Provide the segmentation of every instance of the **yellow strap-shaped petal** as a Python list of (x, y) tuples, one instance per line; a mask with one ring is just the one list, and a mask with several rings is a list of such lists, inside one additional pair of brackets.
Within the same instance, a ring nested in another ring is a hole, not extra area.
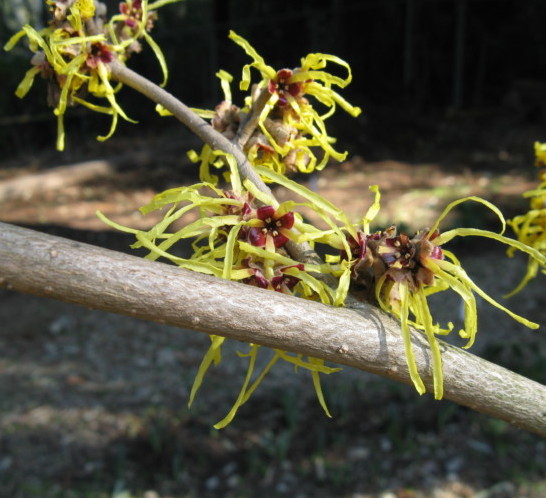
[(408, 322), (409, 316), (410, 296), (410, 292), (406, 283), (405, 282), (397, 283), (400, 297), (400, 308), (399, 317), (401, 325), (401, 333), (404, 343), (405, 348), (406, 360), (410, 376), (415, 388), (419, 394), (424, 394), (426, 391), (424, 384), (418, 372), (411, 340), (411, 331)]
[(211, 342), (212, 342), (207, 352), (202, 360), (195, 378), (190, 394), (188, 405), (190, 407), (192, 405), (196, 395), (203, 381), (206, 372), (212, 363), (213, 364), (218, 365), (221, 360), (221, 347), (226, 338), (215, 335), (210, 335)]
[(303, 72), (309, 69), (323, 69), (326, 65), (328, 61), (340, 65), (346, 69), (348, 74), (345, 79), (338, 78), (330, 74), (331, 78), (335, 78), (335, 81), (340, 81), (340, 83), (336, 83), (338, 86), (343, 87), (347, 86), (352, 80), (352, 74), (350, 66), (346, 61), (336, 56), (328, 54), (318, 53), (312, 53), (301, 59), (301, 67)]
[(32, 86), (36, 75), (40, 72), (40, 68), (35, 66), (28, 69), (23, 79), (19, 84), (15, 92), (17, 97), (22, 98), (26, 95)]
[(471, 289), (492, 305), (505, 312), (515, 320), (532, 329), (538, 329), (539, 325), (525, 318), (518, 315), (501, 305), (487, 294), (471, 280), (464, 270), (464, 269), (445, 260), (439, 260), (435, 263), (441, 268), (446, 269), (468, 284)]
[(271, 359), (263, 369), (250, 387), (248, 387), (246, 391), (241, 404), (246, 403), (253, 393), (263, 380), (267, 374), (271, 369), (278, 361), (281, 357), (277, 351), (275, 351), (274, 355)]
[(485, 230), (469, 228), (456, 228), (443, 233), (439, 237), (435, 239), (435, 244), (443, 244), (448, 241), (457, 236), (479, 236), (493, 239), (519, 250), (533, 257), (537, 262), (543, 266), (546, 266), (546, 256), (536, 249), (517, 240), (492, 232)]
[(220, 79), (225, 101), (232, 103), (232, 97), (230, 84), (233, 80), (233, 76), (225, 70), (219, 70), (215, 75)]
[(431, 351), (432, 357), (433, 377), (434, 397), (439, 400), (443, 398), (443, 377), (441, 353), (437, 339), (435, 337), (435, 328), (428, 305), (427, 300), (421, 288), (414, 295), (415, 298), (413, 302), (415, 307), (419, 310), (419, 322), (423, 324), (427, 337)]
[[(433, 234), (438, 228), (441, 222), (453, 208), (462, 203), (469, 201), (474, 201), (480, 203), (484, 205), (493, 211), (498, 217), (502, 224), (502, 228), (500, 234), (502, 235), (506, 228), (506, 222), (504, 217), (499, 209), (494, 205), (490, 202), (480, 197), (474, 196), (469, 196), (452, 202), (447, 206), (437, 219), (433, 226), (428, 232), (429, 235)], [(437, 244), (441, 244), (446, 242), (449, 240), (445, 234), (441, 234), (439, 238), (435, 240)], [(437, 241), (441, 240), (442, 242)]]
[(226, 248), (223, 269), (222, 278), (230, 280), (232, 279), (232, 271), (234, 256), (234, 252), (235, 244), (237, 240), (239, 232), (243, 224), (239, 224), (234, 226), (233, 226), (229, 232), (226, 244)]
[(264, 60), (250, 44), (249, 42), (242, 37), (238, 35), (233, 31), (230, 31), (229, 38), (241, 47), (242, 47), (246, 54), (254, 60), (253, 64), (248, 64), (243, 67), (243, 76), (240, 85), (241, 90), (247, 90), (250, 84), (250, 67), (254, 67), (261, 72), (262, 76), (265, 78), (273, 79), (276, 75), (276, 71), (271, 67), (266, 64)]
[(144, 28), (142, 32), (143, 37), (150, 46), (156, 57), (160, 65), (163, 77), (163, 80), (160, 85), (162, 88), (166, 85), (168, 78), (168, 67), (165, 58), (161, 49), (159, 46)]
[(375, 218), (379, 212), (380, 208), (380, 201), (381, 195), (380, 190), (378, 185), (369, 186), (369, 190), (374, 193), (374, 200), (372, 204), (368, 209), (366, 213), (363, 218), (362, 223), (363, 230), (365, 234), (370, 234), (370, 224)]
[[(330, 418), (333, 418), (327, 406), (322, 389), (319, 372), (313, 370), (311, 373), (314, 387), (317, 398), (326, 415)], [(319, 365), (324, 365), (324, 360), (312, 357), (308, 357), (309, 363)]]
[(251, 344), (250, 346), (251, 350), (249, 354), (249, 363), (245, 379), (238, 396), (234, 404), (225, 418), (214, 425), (214, 429), (221, 429), (227, 426), (233, 419), (239, 408), (245, 401), (246, 392), (250, 382), (255, 364), (259, 345)]
[(2, 48), (6, 51), (9, 51), (13, 49), (13, 48), (18, 42), (21, 38), (27, 35), (26, 29), (22, 29), (16, 33), (12, 36), (10, 38), (5, 44)]
[(148, 4), (148, 10), (150, 11), (155, 10), (166, 5), (180, 2), (183, 0), (155, 0), (157, 1)]
[[(461, 279), (458, 274), (451, 271), (446, 271), (446, 269), (438, 264), (440, 260), (434, 260), (427, 258), (423, 264), (438, 277), (438, 279), (444, 282), (463, 299), (464, 307), (464, 329), (459, 332), (460, 336), (469, 340), (464, 347), (465, 349), (469, 348), (473, 345), (477, 331), (477, 310), (476, 301), (469, 282), (465, 279)], [(452, 264), (449, 268), (453, 269), (460, 265)]]

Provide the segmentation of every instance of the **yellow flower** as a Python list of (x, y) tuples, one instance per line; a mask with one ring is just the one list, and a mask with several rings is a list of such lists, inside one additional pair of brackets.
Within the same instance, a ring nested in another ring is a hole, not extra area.
[[(260, 127), (262, 132), (268, 139), (272, 147), (282, 156), (286, 156), (290, 151), (299, 150), (302, 158), (294, 164), (298, 170), (306, 172), (324, 168), (330, 156), (339, 161), (345, 160), (346, 153), (339, 153), (331, 145), (334, 141), (326, 132), (324, 120), (334, 113), (337, 105), (356, 118), (362, 110), (350, 104), (334, 90), (333, 85), (344, 88), (352, 81), (351, 67), (340, 58), (329, 54), (313, 53), (302, 58), (300, 67), (293, 69), (282, 69), (278, 71), (267, 65), (264, 60), (244, 38), (231, 31), (229, 37), (242, 48), (254, 61), (243, 67), (242, 78), (240, 85), (241, 90), (248, 90), (251, 82), (250, 68), (254, 68), (259, 71), (262, 78), (257, 88), (267, 88), (271, 96), (260, 118)], [(294, 128), (300, 134), (294, 139), (284, 143), (276, 139), (266, 121), (267, 117), (276, 119), (286, 126)], [(329, 62), (342, 66), (347, 72), (347, 77), (341, 78), (323, 70)], [(307, 100), (306, 95), (312, 96), (329, 109), (321, 116)], [(318, 146), (325, 152), (322, 160), (316, 165), (316, 158), (308, 147)]]
[[(330, 108), (326, 114), (321, 116), (322, 120), (334, 113), (336, 104), (340, 106), (350, 114), (355, 117), (361, 113), (361, 109), (350, 104), (332, 89), (332, 84), (344, 89), (352, 80), (352, 73), (349, 65), (339, 57), (327, 54), (317, 53), (309, 54), (301, 59), (301, 66), (293, 70), (285, 69), (278, 71), (267, 65), (264, 60), (249, 43), (249, 42), (231, 30), (229, 37), (242, 48), (254, 61), (243, 67), (243, 73), (240, 85), (241, 90), (247, 90), (251, 82), (250, 68), (256, 68), (261, 74), (263, 80), (259, 83), (262, 87), (266, 86), (273, 97), (273, 104), (278, 102), (279, 106), (291, 105), (291, 101), (301, 99), (305, 95), (312, 95), (323, 104)], [(338, 64), (347, 70), (347, 77), (341, 78), (323, 70), (329, 62)]]
[[(58, 124), (57, 149), (63, 151), (65, 134), (64, 125), (64, 117), (67, 107), (76, 103), (82, 104), (96, 111), (112, 115), (112, 125), (109, 133), (99, 139), (106, 139), (114, 132), (118, 116), (129, 119), (116, 102), (114, 90), (109, 81), (108, 63), (113, 60), (114, 53), (103, 34), (89, 35), (85, 33), (84, 21), (86, 20), (78, 8), (79, 3), (85, 8), (84, 12), (88, 15), (92, 12), (84, 2), (76, 2), (70, 9), (66, 19), (48, 27), (39, 32), (27, 25), (9, 41), (4, 48), (9, 51), (21, 37), (27, 36), (30, 49), (36, 54), (33, 60), (34, 66), (30, 69), (16, 90), (16, 95), (21, 98), (29, 91), (37, 73), (47, 78), (52, 89), (49, 93), (56, 96), (52, 103)], [(106, 107), (96, 105), (80, 97), (85, 86), (93, 96), (107, 99), (110, 105)]]
[(541, 143), (537, 141), (534, 144), (536, 163), (537, 166), (546, 166), (546, 143)]
[[(343, 60), (332, 55), (317, 53), (309, 54), (301, 60), (301, 66), (292, 70), (284, 69), (277, 71), (270, 67), (247, 41), (232, 31), (229, 36), (254, 60), (243, 67), (240, 89), (247, 91), (251, 82), (251, 68), (255, 68), (262, 78), (250, 96), (246, 97), (244, 106), (240, 108), (232, 104), (230, 85), (233, 76), (224, 71), (217, 72), (226, 99), (213, 111), (194, 109), (201, 117), (211, 119), (212, 126), (232, 141), (243, 126), (251, 110), (258, 100), (262, 103), (264, 92), (267, 98), (258, 120), (258, 128), (242, 146), (251, 164), (267, 167), (283, 175), (286, 171), (309, 173), (323, 168), (331, 158), (341, 162), (348, 154), (339, 152), (331, 145), (336, 141), (327, 134), (325, 122), (339, 106), (353, 116), (358, 116), (361, 110), (347, 102), (340, 94), (333, 90), (334, 85), (343, 89), (352, 81), (351, 67)], [(209, 172), (210, 166), (221, 168), (223, 164), (211, 162), (210, 149), (205, 146), (200, 154), (192, 153), (195, 161), (201, 161), (201, 180), (210, 181), (216, 178)], [(346, 70), (347, 76), (343, 78), (331, 74), (324, 70), (329, 63), (337, 64)], [(307, 99), (310, 95), (327, 108), (321, 115)], [(324, 152), (319, 160), (314, 151), (318, 147)], [(168, 114), (162, 109), (158, 109), (162, 115)]]
[[(505, 222), (499, 210), (486, 200), (476, 197), (468, 197), (453, 202), (447, 206), (432, 228), (420, 231), (413, 237), (397, 233), (395, 227), (376, 233), (362, 233), (349, 237), (350, 251), (343, 256), (352, 261), (352, 276), (354, 281), (374, 286), (377, 303), (385, 310), (394, 314), (400, 319), (410, 377), (417, 391), (422, 395), (426, 389), (417, 369), (411, 341), (411, 326), (423, 331), (431, 348), (434, 394), (436, 399), (443, 398), (443, 378), (440, 348), (435, 336), (449, 334), (453, 328), (452, 322), (442, 327), (434, 321), (428, 303), (428, 296), (450, 289), (462, 298), (464, 305), (464, 326), (458, 334), (468, 341), (464, 348), (469, 348), (474, 342), (477, 331), (477, 310), (475, 294), (532, 329), (539, 326), (508, 310), (479, 288), (467, 274), (454, 254), (441, 246), (458, 236), (478, 236), (491, 238), (528, 254), (539, 264), (546, 263), (546, 257), (527, 245), (493, 232), (478, 229), (456, 228), (440, 234), (438, 230), (439, 224), (456, 205), (471, 200), (484, 204), (498, 215), (504, 228)], [(364, 218), (366, 226), (372, 218), (368, 216)]]
[(111, 42), (115, 46), (120, 60), (125, 61), (135, 52), (139, 52), (141, 48), (139, 40), (143, 37), (153, 51), (160, 65), (163, 75), (163, 81), (160, 86), (164, 86), (167, 82), (168, 76), (168, 68), (163, 54), (160, 48), (149, 33), (153, 27), (154, 23), (157, 18), (157, 9), (168, 4), (178, 2), (182, 0), (159, 0), (150, 3), (148, 0), (128, 0), (119, 4), (120, 13), (114, 16), (112, 16), (108, 24), (108, 32)]
[[(16, 90), (16, 95), (21, 99), (27, 94), (38, 74), (48, 80), (49, 86), (50, 103), (54, 108), (53, 112), (57, 117), (57, 150), (63, 150), (65, 137), (64, 118), (67, 107), (78, 103), (92, 110), (112, 117), (110, 129), (106, 135), (97, 137), (101, 141), (109, 138), (115, 131), (119, 117), (132, 122), (118, 104), (115, 95), (122, 85), (112, 86), (109, 65), (115, 58), (125, 62), (130, 52), (128, 48), (137, 38), (126, 39), (119, 41), (112, 26), (123, 21), (115, 15), (110, 25), (112, 38), (101, 32), (88, 33), (88, 27), (100, 23), (89, 23), (95, 14), (95, 4), (93, 0), (77, 0), (68, 9), (65, 2), (51, 2), (53, 18), (49, 26), (38, 31), (27, 24), (7, 42), (3, 49), (11, 50), (19, 40), (26, 36), (31, 51), (35, 54), (31, 60), (32, 66), (28, 71)], [(166, 76), (165, 63), (160, 51), (147, 32), (149, 15), (149, 11), (167, 3), (179, 0), (161, 1), (148, 5), (147, 0), (134, 0), (133, 5), (140, 4), (140, 21), (134, 32), (135, 37), (143, 36), (152, 47), (158, 58)], [(106, 99), (108, 105), (98, 105), (84, 97), (87, 93), (98, 99)]]
[[(249, 181), (241, 182), (234, 158), (219, 151), (210, 151), (215, 160), (224, 160), (230, 167), (231, 190), (221, 190), (211, 183), (203, 182), (192, 186), (170, 189), (155, 196), (150, 203), (140, 209), (143, 214), (166, 209), (163, 219), (149, 230), (143, 231), (121, 226), (97, 213), (104, 222), (115, 228), (135, 235), (136, 241), (132, 248), (146, 248), (149, 252), (145, 258), (152, 260), (164, 258), (184, 268), (251, 285), (329, 304), (342, 304), (347, 292), (348, 269), (345, 280), (341, 277), (339, 288), (334, 290), (316, 276), (329, 269), (327, 265), (303, 264), (290, 258), (284, 249), (287, 240), (310, 241), (325, 239), (333, 233), (342, 234), (335, 221), (348, 223), (343, 214), (324, 199), (294, 182), (265, 168), (257, 172), (299, 194), (308, 201), (300, 203), (289, 201), (280, 204), (258, 190)], [(292, 363), (294, 367), (310, 371), (314, 388), (319, 402), (326, 414), (330, 416), (320, 385), (320, 374), (327, 374), (340, 370), (326, 366), (323, 360), (275, 350), (273, 356), (261, 372), (254, 376), (255, 362), (260, 346), (251, 343), (249, 353), (239, 355), (249, 359), (248, 371), (237, 399), (228, 414), (214, 427), (223, 428), (231, 421), (240, 407), (247, 401), (269, 371), (280, 360)], [(199, 367), (190, 396), (191, 405), (208, 369), (221, 361), (221, 348), (225, 339), (212, 335), (210, 346)], [(295, 209), (301, 206), (311, 207), (332, 226), (330, 230), (322, 231), (305, 224)], [(172, 253), (175, 245), (190, 240), (193, 254), (186, 259)], [(190, 211), (198, 211), (197, 219), (183, 227), (172, 230), (173, 224)]]
[[(508, 221), (519, 241), (535, 249), (546, 256), (546, 174), (542, 170), (539, 175), (541, 182), (539, 186), (535, 189), (525, 192), (523, 196), (530, 199), (530, 209), (527, 213), (515, 217)], [(505, 297), (510, 297), (521, 291), (527, 284), (531, 280), (538, 274), (539, 269), (546, 273), (545, 266), (535, 259), (529, 256), (526, 272), (520, 283)], [(536, 159), (534, 163), (538, 166), (546, 166), (546, 143), (535, 142), (534, 146)], [(509, 256), (514, 256), (514, 251), (511, 247), (508, 251)]]
[(91, 19), (95, 14), (95, 4), (94, 0), (77, 0), (74, 5), (79, 11), (81, 15), (82, 19), (86, 20), (87, 19)]
[[(535, 249), (541, 253), (546, 255), (546, 209), (532, 209), (525, 214), (517, 216), (508, 222), (512, 228), (518, 240), (523, 243)], [(527, 284), (531, 280), (538, 274), (539, 268), (546, 274), (546, 269), (535, 259), (529, 256), (526, 272), (523, 278), (516, 288), (504, 297), (510, 297), (521, 291)], [(514, 252), (510, 247), (508, 252), (509, 256), (513, 256)]]

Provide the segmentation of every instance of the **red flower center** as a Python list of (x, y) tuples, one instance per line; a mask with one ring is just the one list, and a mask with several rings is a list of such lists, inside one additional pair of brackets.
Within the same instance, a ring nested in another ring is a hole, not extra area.
[(290, 69), (283, 69), (277, 72), (276, 78), (270, 80), (268, 88), (270, 93), (277, 93), (279, 97), (279, 103), (284, 106), (287, 102), (287, 96), (298, 97), (303, 95), (303, 84), (300, 82), (291, 82), (291, 80), (293, 73)]
[(288, 231), (294, 226), (294, 213), (288, 212), (283, 215), (278, 215), (273, 206), (262, 206), (256, 210), (256, 217), (262, 223), (258, 223), (257, 226), (251, 227), (248, 233), (248, 237), (251, 244), (260, 247), (265, 246), (268, 238), (272, 238), (276, 248), (284, 246), (289, 239), (287, 236)]

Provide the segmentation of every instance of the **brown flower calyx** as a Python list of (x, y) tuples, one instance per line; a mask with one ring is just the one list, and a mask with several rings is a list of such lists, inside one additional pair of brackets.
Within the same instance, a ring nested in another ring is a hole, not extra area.
[[(352, 267), (351, 278), (356, 285), (367, 290), (369, 295), (379, 278), (385, 274), (393, 281), (407, 280), (414, 289), (424, 285), (433, 285), (434, 275), (423, 263), (427, 258), (438, 259), (443, 259), (443, 253), (439, 246), (435, 245), (433, 241), (438, 235), (438, 231), (430, 235), (427, 229), (418, 232), (411, 238), (406, 234), (402, 233), (398, 234), (396, 227), (393, 225), (385, 230), (371, 234), (358, 233), (358, 240), (351, 236), (347, 238), (354, 262)], [(342, 253), (342, 258), (347, 259), (346, 253)], [(373, 300), (372, 295), (367, 297)]]
[(240, 108), (226, 101), (221, 101), (215, 108), (215, 114), (211, 121), (212, 127), (230, 140), (233, 140), (237, 134), (241, 123), (241, 112)]

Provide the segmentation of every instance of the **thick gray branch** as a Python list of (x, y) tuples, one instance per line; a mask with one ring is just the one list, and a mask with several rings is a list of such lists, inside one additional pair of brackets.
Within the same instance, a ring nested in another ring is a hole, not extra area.
[[(359, 311), (337, 308), (195, 273), (172, 266), (0, 223), (0, 287), (57, 299), (90, 307), (255, 343), (320, 358), (375, 373), (399, 382), (410, 384), (398, 322), (373, 307), (363, 305)], [(546, 437), (546, 387), (442, 342), (446, 398)], [(422, 335), (414, 332), (414, 343), (419, 371), (428, 389), (432, 391), (431, 367), (429, 350)]]

